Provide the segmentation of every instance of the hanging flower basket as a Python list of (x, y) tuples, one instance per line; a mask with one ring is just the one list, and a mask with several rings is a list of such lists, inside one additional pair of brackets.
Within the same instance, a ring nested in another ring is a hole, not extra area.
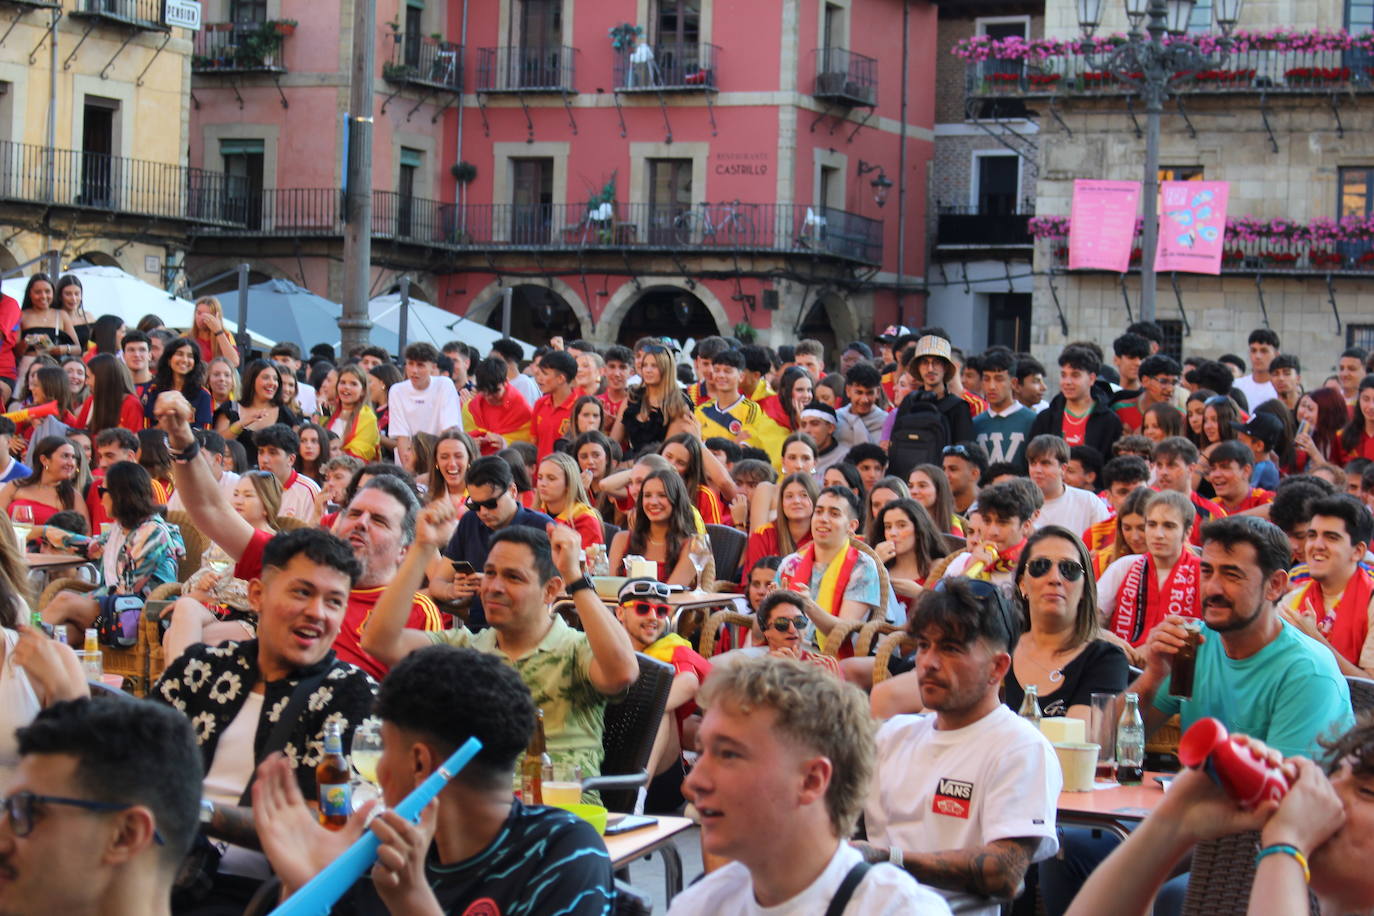
[(1326, 250), (1315, 250), (1309, 251), (1309, 261), (1314, 267), (1331, 269), (1341, 267), (1345, 259), (1343, 255), (1337, 252)]

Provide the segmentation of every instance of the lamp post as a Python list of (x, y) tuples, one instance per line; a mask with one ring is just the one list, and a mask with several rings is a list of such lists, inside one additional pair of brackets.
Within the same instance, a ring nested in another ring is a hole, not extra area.
[[(1157, 214), (1160, 122), (1171, 82), (1181, 74), (1220, 68), (1228, 55), (1230, 34), (1238, 22), (1243, 0), (1213, 0), (1214, 23), (1224, 36), (1216, 55), (1206, 55), (1189, 42), (1165, 42), (1166, 36), (1186, 33), (1196, 0), (1123, 0), (1131, 28), (1127, 42), (1100, 59), (1092, 51), (1085, 54), (1090, 65), (1115, 77), (1118, 81), (1138, 89), (1145, 103), (1146, 131), (1140, 312), (1142, 322), (1156, 319), (1156, 278), (1154, 265), (1158, 233)], [(1091, 36), (1100, 23), (1103, 0), (1075, 0), (1079, 24), (1086, 38)]]

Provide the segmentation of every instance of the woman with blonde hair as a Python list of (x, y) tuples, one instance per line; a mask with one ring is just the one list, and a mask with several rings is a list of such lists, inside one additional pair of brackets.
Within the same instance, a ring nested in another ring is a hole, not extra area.
[(234, 401), (240, 385), (237, 368), (222, 356), (210, 360), (208, 364), (206, 386), (211, 395), (212, 412), (218, 412), (221, 407)]
[[(202, 566), (187, 579), (179, 598), (163, 610), (162, 617), (171, 621), (163, 637), (163, 648), (168, 662), (179, 657), (189, 645), (202, 642), (214, 645), (227, 640), (252, 639), (256, 634), (256, 615), (251, 609), (247, 594), (247, 581), (233, 576), (234, 561), (219, 545), (212, 542), (202, 557)], [(236, 484), (231, 499), (234, 510), (257, 531), (274, 532), (279, 530), (278, 518), (283, 491), (279, 480), (271, 471), (253, 470), (243, 475)]]
[(560, 452), (553, 452), (542, 459), (538, 465), (535, 485), (537, 496), (536, 509), (552, 517), (555, 521), (572, 528), (578, 532), (584, 549), (596, 544), (604, 544), (604, 532), (600, 515), (590, 503), (578, 465), (570, 455)]
[(208, 363), (218, 358), (222, 358), (236, 370), (240, 364), (240, 358), (233, 336), (224, 326), (223, 308), (219, 300), (212, 295), (197, 300), (195, 304), (194, 324), (187, 336), (197, 345), (203, 362)]
[(673, 357), (667, 346), (661, 342), (651, 341), (640, 347), (639, 369), (642, 383), (630, 392), (612, 428), (611, 439), (630, 445), (627, 454), (635, 454), (650, 443), (661, 443), (675, 433), (696, 430), (692, 404), (686, 393), (679, 387)]
[(380, 444), (380, 435), (377, 416), (370, 403), (368, 374), (357, 364), (349, 364), (338, 369), (334, 388), (335, 398), (331, 405), (326, 428), (340, 437), (340, 450), (365, 462), (377, 460)]
[(743, 559), (743, 568), (751, 569), (758, 560), (767, 556), (786, 556), (797, 551), (811, 541), (811, 518), (820, 492), (814, 476), (804, 471), (785, 476), (777, 488), (779, 504), (777, 518), (758, 527), (750, 534)]

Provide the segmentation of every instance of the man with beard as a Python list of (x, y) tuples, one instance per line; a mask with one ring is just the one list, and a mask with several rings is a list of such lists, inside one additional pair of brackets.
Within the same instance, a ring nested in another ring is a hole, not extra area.
[[(1147, 737), (1177, 713), (1184, 731), (1200, 718), (1215, 717), (1231, 732), (1256, 737), (1286, 756), (1320, 757), (1319, 737), (1345, 733), (1354, 723), (1348, 687), (1330, 651), (1284, 619), (1276, 605), (1286, 591), (1291, 550), (1288, 538), (1276, 525), (1252, 516), (1233, 516), (1204, 525), (1200, 576), (1203, 640), (1197, 651), (1192, 697), (1182, 698), (1170, 695), (1173, 660), (1187, 637), (1180, 616), (1169, 615), (1151, 631), (1145, 645), (1146, 668), (1127, 690), (1138, 694)], [(1062, 913), (1087, 876), (1117, 845), (1116, 838), (1082, 828), (1063, 827), (1061, 856), (1041, 866), (1041, 887), (1048, 913)], [(1166, 886), (1166, 894), (1181, 892), (1180, 878)]]

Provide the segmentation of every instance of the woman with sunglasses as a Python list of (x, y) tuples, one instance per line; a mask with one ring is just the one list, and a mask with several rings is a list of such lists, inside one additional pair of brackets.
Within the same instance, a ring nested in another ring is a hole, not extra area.
[[(217, 544), (212, 542), (203, 554), (200, 568), (186, 580), (180, 597), (163, 609), (161, 617), (171, 621), (161, 640), (165, 656), (169, 661), (180, 657), (188, 646), (198, 643), (217, 645), (223, 641), (251, 639), (256, 636), (256, 615), (249, 602), (246, 581), (233, 576), (234, 560)], [(275, 533), (279, 530), (278, 515), (281, 507), (282, 485), (271, 471), (255, 470), (244, 474), (236, 483), (230, 501), (233, 508), (255, 531)]]
[(809, 619), (805, 610), (807, 599), (797, 592), (783, 589), (776, 589), (765, 598), (760, 606), (756, 616), (770, 655), (794, 659), (801, 662), (818, 666), (836, 678), (842, 677), (838, 660), (833, 657), (809, 651), (805, 647), (803, 638)]
[(1176, 491), (1164, 490), (1150, 495), (1144, 506), (1146, 551), (1143, 555), (1122, 557), (1106, 569), (1098, 583), (1098, 606), (1105, 629), (1105, 637), (1123, 647), (1132, 664), (1143, 666), (1145, 661), (1144, 644), (1151, 630), (1169, 614), (1196, 618), (1201, 616), (1201, 577), (1200, 560), (1186, 544), (1197, 512), (1189, 497)]
[(1351, 414), (1351, 419), (1342, 431), (1337, 441), (1335, 463), (1343, 465), (1356, 458), (1374, 459), (1374, 375), (1366, 375), (1358, 385), (1356, 401)]
[(631, 391), (612, 428), (611, 439), (628, 445), (628, 453), (635, 454), (652, 443), (662, 442), (675, 433), (696, 431), (693, 406), (688, 396), (678, 385), (673, 357), (665, 345), (651, 341), (641, 347), (639, 366), (641, 384)]
[(640, 489), (631, 528), (615, 535), (610, 550), (610, 567), (613, 574), (624, 575), (624, 560), (627, 555), (638, 555), (655, 562), (658, 582), (691, 587), (697, 575), (690, 559), (690, 545), (696, 531), (691, 502), (681, 478), (675, 470), (656, 470), (647, 475)]
[(943, 539), (928, 514), (920, 504), (911, 499), (900, 499), (888, 503), (880, 510), (875, 521), (875, 529), (882, 537), (873, 545), (874, 551), (887, 568), (894, 597), (909, 614), (916, 598), (924, 589), (936, 560), (946, 555)]
[(535, 486), (537, 495), (535, 510), (543, 512), (561, 524), (578, 531), (583, 549), (605, 543), (601, 517), (591, 505), (584, 488), (580, 470), (572, 457), (562, 452), (554, 452), (544, 457), (537, 467)]
[(1119, 693), (1126, 688), (1129, 673), (1125, 655), (1119, 647), (1100, 638), (1095, 585), (1089, 573), (1089, 552), (1076, 535), (1061, 526), (1049, 525), (1032, 535), (1021, 555), (1015, 574), (1015, 605), (1025, 629), (1012, 654), (1012, 664), (1004, 679), (1004, 704), (1017, 711), (1023, 702), (1026, 685), (1036, 685), (1043, 717), (1073, 717), (1088, 722), (1093, 692)]
[(779, 505), (777, 519), (753, 530), (747, 542), (743, 562), (744, 568), (751, 569), (760, 558), (770, 556), (788, 556), (811, 542), (811, 519), (819, 492), (819, 488), (813, 476), (808, 473), (792, 473), (783, 479), (778, 491)]

